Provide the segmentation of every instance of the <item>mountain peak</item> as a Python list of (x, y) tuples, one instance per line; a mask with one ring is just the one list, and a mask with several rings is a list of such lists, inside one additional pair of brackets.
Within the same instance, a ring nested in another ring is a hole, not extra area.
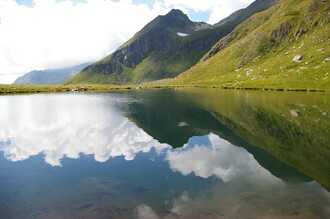
[(165, 16), (186, 16), (186, 17), (188, 16), (181, 11), (182, 10), (176, 9), (172, 9), (172, 10), (168, 12)]
[[(211, 48), (219, 39), (226, 35), (239, 24), (242, 20), (237, 21), (233, 18), (229, 24), (219, 27), (213, 26), (203, 22), (192, 22), (187, 15), (180, 10), (173, 9), (165, 15), (158, 16), (147, 24), (129, 40), (113, 53), (105, 58), (87, 67), (78, 75), (67, 82), (74, 83), (108, 83), (115, 84), (138, 83), (161, 79), (174, 77), (185, 71), (198, 62)], [(266, 0), (270, 2), (276, 0)]]
[(187, 15), (182, 12), (181, 10), (177, 9), (173, 9), (166, 14), (167, 15), (160, 16), (160, 20), (163, 26), (164, 25), (173, 28), (179, 31), (190, 31), (194, 29), (195, 23), (190, 20)]

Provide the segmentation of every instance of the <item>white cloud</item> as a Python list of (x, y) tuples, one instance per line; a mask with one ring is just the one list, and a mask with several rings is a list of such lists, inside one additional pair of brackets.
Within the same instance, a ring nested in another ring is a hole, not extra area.
[(13, 0), (0, 1), (0, 83), (11, 83), (22, 74), (35, 69), (56, 68), (69, 66), (89, 61), (95, 61), (104, 57), (112, 52), (158, 15), (167, 13), (172, 8), (182, 9), (187, 14), (192, 11), (210, 13), (209, 23), (216, 23), (236, 10), (246, 6), (254, 0), (203, 0), (156, 0), (151, 8), (146, 4), (133, 5), (132, 0), (113, 1), (109, 0), (87, 0), (83, 3), (74, 3), (69, 0), (64, 1), (46, 0), (34, 0), (33, 8), (18, 4)]
[(232, 13), (239, 9), (246, 7), (254, 1), (255, 0), (229, 0), (231, 1), (225, 0), (202, 0), (204, 1), (196, 0), (163, 0), (163, 3), (165, 7), (170, 8), (178, 8), (186, 12), (192, 10), (196, 12), (210, 12), (210, 16), (208, 22), (208, 23), (213, 24), (218, 22), (222, 19), (228, 16)]
[(34, 7), (30, 8), (22, 5), (18, 5), (14, 0), (6, 0), (0, 4), (0, 17), (1, 21), (0, 28), (0, 83), (10, 83), (21, 74), (34, 69), (55, 68), (68, 66), (102, 58), (112, 52), (139, 30), (147, 23), (159, 14), (163, 14), (167, 12), (164, 8), (156, 7), (152, 10), (145, 4), (134, 5), (131, 0), (122, 0), (118, 2), (99, 0), (89, 0), (85, 3), (78, 3), (74, 4), (70, 1), (61, 1), (56, 3), (54, 0), (34, 0)]
[(218, 22), (224, 18), (228, 16), (232, 13), (242, 8), (244, 8), (246, 7), (253, 2), (255, 1), (253, 0), (232, 0), (230, 1), (224, 0), (220, 1), (218, 1), (219, 3), (215, 5), (214, 6), (211, 11), (211, 14), (209, 19), (209, 23), (213, 24)]

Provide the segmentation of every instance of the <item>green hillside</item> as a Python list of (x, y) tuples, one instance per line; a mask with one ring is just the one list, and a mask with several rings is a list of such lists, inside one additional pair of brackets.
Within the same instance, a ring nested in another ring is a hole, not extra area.
[[(203, 57), (199, 63), (170, 82), (171, 85), (202, 85), (217, 86), (231, 88), (259, 88), (263, 89), (272, 88), (295, 89), (330, 89), (330, 65), (329, 61), (330, 53), (330, 5), (328, 0), (281, 0), (278, 4), (267, 10), (259, 13), (251, 17), (222, 39)], [(295, 62), (292, 60), (297, 56), (302, 56)]]
[(257, 0), (248, 7), (240, 10), (234, 13), (214, 26), (200, 22), (193, 22), (183, 12), (174, 9), (164, 16), (159, 16), (146, 25), (145, 27), (113, 53), (101, 60), (83, 69), (81, 73), (68, 80), (67, 83), (73, 83), (77, 84), (82, 83), (115, 84), (126, 84), (146, 82), (167, 78), (172, 78), (187, 70), (198, 62), (212, 47), (217, 41), (232, 31), (236, 26), (244, 21), (257, 12), (264, 10), (275, 4), (279, 0)]

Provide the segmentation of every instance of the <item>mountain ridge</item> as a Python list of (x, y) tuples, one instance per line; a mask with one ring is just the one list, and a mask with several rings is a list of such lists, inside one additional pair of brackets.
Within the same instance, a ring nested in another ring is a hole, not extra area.
[[(239, 13), (245, 12), (245, 17), (236, 17), (229, 19), (231, 24), (226, 25), (224, 22), (214, 26), (201, 22), (193, 22), (189, 20), (188, 16), (179, 10), (175, 9), (171, 10), (168, 14), (162, 16), (158, 16), (143, 28), (113, 53), (101, 60), (83, 69), (82, 72), (67, 81), (67, 83), (90, 83), (113, 84), (122, 84), (148, 82), (165, 78), (172, 78), (177, 76), (191, 67), (199, 61), (211, 48), (218, 40), (229, 33), (235, 26), (243, 21), (256, 12), (262, 10), (275, 4), (278, 0), (260, 0), (244, 9)], [(261, 2), (263, 6), (259, 7)]]

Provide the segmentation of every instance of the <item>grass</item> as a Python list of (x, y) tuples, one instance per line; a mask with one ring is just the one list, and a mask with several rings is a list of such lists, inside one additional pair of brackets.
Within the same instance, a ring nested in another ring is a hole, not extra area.
[(14, 94), (35, 93), (45, 93), (66, 92), (71, 92), (84, 91), (88, 92), (109, 91), (123, 89), (131, 89), (135, 86), (129, 85), (125, 86), (105, 85), (51, 85), (1, 85), (0, 83), (0, 94)]
[[(325, 58), (330, 57), (330, 24), (327, 18), (325, 6), (313, 7), (314, 1), (300, 1), (288, 0), (282, 1), (280, 5), (258, 14), (254, 16), (239, 26), (234, 31), (236, 36), (227, 47), (215, 55), (205, 61), (199, 63), (170, 82), (169, 85), (182, 86), (214, 86), (226, 88), (253, 89), (313, 90), (330, 90), (330, 63), (325, 61)], [(298, 54), (303, 54), (303, 61), (299, 63), (292, 62), (293, 57)], [(298, 29), (306, 29), (306, 33), (298, 37), (294, 35)], [(291, 13), (294, 9), (301, 13)], [(308, 22), (306, 17), (308, 14), (310, 17)], [(308, 11), (315, 7), (314, 11), (310, 12)]]

